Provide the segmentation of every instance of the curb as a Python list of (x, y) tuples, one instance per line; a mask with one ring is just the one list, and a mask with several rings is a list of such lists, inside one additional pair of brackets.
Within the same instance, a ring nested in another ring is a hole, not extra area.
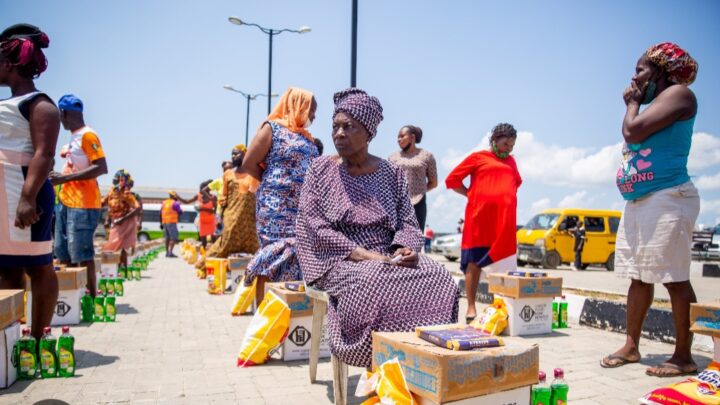
[[(620, 302), (587, 297), (580, 295), (567, 293), (565, 296), (568, 303), (568, 323), (582, 325), (613, 332), (625, 334), (626, 330), (627, 307), (624, 302)], [(662, 309), (650, 308), (644, 323), (642, 331), (642, 338), (670, 344), (675, 344), (675, 327), (671, 311)], [(700, 351), (712, 353), (714, 349), (712, 337), (695, 334), (693, 341), (693, 349)], [(475, 300), (480, 303), (489, 304), (493, 302), (493, 294), (488, 292), (488, 283), (480, 281)], [(458, 285), (461, 291), (461, 296), (465, 297), (464, 289), (465, 285), (464, 279), (460, 279)]]

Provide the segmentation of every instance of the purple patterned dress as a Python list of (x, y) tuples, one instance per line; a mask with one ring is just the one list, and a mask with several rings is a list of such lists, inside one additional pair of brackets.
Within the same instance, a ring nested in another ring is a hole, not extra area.
[(344, 362), (355, 366), (368, 367), (371, 363), (371, 332), (376, 331), (412, 331), (415, 327), (457, 322), (458, 304), (458, 288), (447, 270), (441, 265), (421, 254), (417, 268), (408, 268), (377, 261), (352, 262), (346, 259), (357, 246), (379, 253), (389, 255), (398, 247), (408, 247), (418, 252), (424, 243), (408, 194), (408, 188), (403, 170), (384, 159), (376, 172), (366, 175), (352, 176), (332, 157), (325, 156), (314, 160), (303, 186), (296, 229), (299, 246), (298, 254), (305, 282), (327, 292), (331, 298), (328, 307), (327, 334), (332, 352)]
[(314, 143), (300, 134), (295, 133), (274, 122), (269, 122), (272, 130), (272, 146), (264, 161), (266, 166), (256, 196), (256, 226), (261, 247), (247, 266), (245, 282), (248, 286), (256, 276), (265, 276), (272, 282), (301, 280), (302, 275), (296, 253), (295, 223), (297, 215), (300, 192), (308, 168), (313, 159), (319, 155)]

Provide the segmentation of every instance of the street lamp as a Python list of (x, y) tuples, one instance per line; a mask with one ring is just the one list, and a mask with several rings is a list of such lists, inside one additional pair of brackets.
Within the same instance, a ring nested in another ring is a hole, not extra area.
[[(249, 131), (249, 123), (250, 101), (255, 100), (257, 97), (262, 96), (267, 97), (267, 94), (260, 94), (260, 93), (252, 95), (236, 89), (229, 85), (224, 85), (223, 88), (227, 90), (241, 94), (242, 96), (246, 98), (246, 127), (245, 142), (245, 146), (248, 147)], [(268, 99), (269, 101), (272, 97), (276, 97), (279, 95), (273, 92)]]
[[(302, 26), (296, 30), (284, 28), (282, 29), (266, 28), (256, 24), (243, 21), (239, 18), (234, 16), (228, 18), (229, 22), (236, 25), (244, 25), (256, 27), (264, 33), (268, 35), (269, 39), (269, 54), (268, 77), (268, 87), (267, 94), (272, 94), (272, 52), (273, 36), (280, 34), (284, 32), (289, 32), (301, 34), (307, 33), (311, 31), (311, 28), (307, 26)], [(268, 116), (271, 111), (271, 101), (268, 97)]]

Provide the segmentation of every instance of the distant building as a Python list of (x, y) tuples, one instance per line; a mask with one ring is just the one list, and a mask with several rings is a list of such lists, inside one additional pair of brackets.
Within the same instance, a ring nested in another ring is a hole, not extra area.
[[(187, 199), (197, 194), (197, 189), (176, 188), (168, 187), (145, 187), (137, 186), (133, 188), (133, 192), (139, 194), (144, 204), (151, 204), (155, 203), (159, 204), (168, 198), (168, 194), (170, 190), (174, 190), (182, 197)], [(100, 189), (103, 196), (107, 194), (110, 188), (108, 185), (101, 185)]]

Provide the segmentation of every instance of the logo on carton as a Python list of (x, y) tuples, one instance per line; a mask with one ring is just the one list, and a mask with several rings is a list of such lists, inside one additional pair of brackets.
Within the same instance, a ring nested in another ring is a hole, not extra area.
[(289, 335), (288, 337), (291, 342), (298, 346), (303, 346), (310, 340), (311, 334), (306, 328), (301, 325), (295, 328)]
[(72, 307), (65, 302), (63, 301), (58, 301), (56, 305), (56, 307), (55, 312), (58, 316), (63, 317), (72, 310)]
[(535, 314), (535, 312), (529, 305), (525, 305), (520, 312), (519, 316), (522, 320), (526, 322), (530, 322), (533, 318)]

